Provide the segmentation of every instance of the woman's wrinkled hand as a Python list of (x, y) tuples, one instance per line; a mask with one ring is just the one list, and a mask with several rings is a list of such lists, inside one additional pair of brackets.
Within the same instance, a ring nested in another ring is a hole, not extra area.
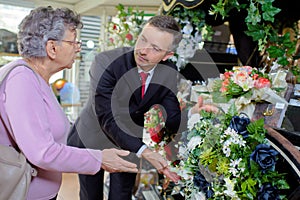
[(121, 158), (123, 156), (127, 156), (131, 152), (122, 150), (115, 149), (111, 148), (113, 149), (104, 149), (102, 152), (102, 163), (101, 167), (106, 171), (111, 173), (118, 172), (132, 172), (136, 173), (138, 172), (137, 165), (133, 163), (127, 161)]
[(192, 107), (191, 114), (195, 114), (201, 112), (199, 111), (203, 110), (207, 112), (211, 112), (218, 113), (220, 111), (218, 107), (214, 105), (210, 104), (204, 104), (203, 101), (203, 97), (199, 96), (198, 98), (198, 102)]

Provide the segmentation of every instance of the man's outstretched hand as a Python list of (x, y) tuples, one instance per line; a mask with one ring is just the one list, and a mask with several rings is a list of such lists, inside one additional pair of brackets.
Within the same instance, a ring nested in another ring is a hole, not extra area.
[(142, 157), (148, 161), (157, 169), (159, 173), (163, 174), (168, 178), (174, 182), (176, 183), (177, 182), (180, 180), (180, 176), (178, 176), (175, 172), (171, 172), (167, 162), (159, 153), (151, 151), (150, 149), (145, 149), (142, 154)]

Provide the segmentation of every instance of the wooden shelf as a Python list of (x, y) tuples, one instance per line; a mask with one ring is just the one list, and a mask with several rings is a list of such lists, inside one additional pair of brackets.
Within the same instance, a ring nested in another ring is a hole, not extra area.
[(18, 54), (14, 53), (0, 52), (0, 56), (4, 56), (15, 57), (22, 57)]

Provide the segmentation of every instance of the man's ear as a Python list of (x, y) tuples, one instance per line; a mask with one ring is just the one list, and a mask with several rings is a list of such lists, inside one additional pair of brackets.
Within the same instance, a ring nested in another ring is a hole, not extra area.
[(46, 44), (46, 51), (48, 56), (52, 59), (54, 59), (56, 57), (57, 51), (57, 46), (56, 41), (52, 40), (48, 40)]
[(174, 52), (172, 51), (168, 51), (162, 60), (164, 61), (173, 56), (174, 54)]

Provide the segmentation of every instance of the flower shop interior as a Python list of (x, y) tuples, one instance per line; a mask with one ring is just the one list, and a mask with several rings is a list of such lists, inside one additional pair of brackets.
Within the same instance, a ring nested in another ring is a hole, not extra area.
[[(53, 91), (71, 123), (75, 121), (89, 96), (89, 69), (95, 55), (100, 52), (123, 46), (134, 46), (143, 22), (155, 15), (170, 15), (175, 17), (181, 27), (183, 38), (171, 59), (177, 67), (181, 77), (178, 81), (178, 98), (182, 110), (191, 108), (201, 95), (205, 104), (213, 104), (221, 109), (221, 114), (209, 113), (204, 112), (189, 118), (187, 131), (181, 134), (181, 140), (173, 145), (176, 152), (176, 160), (169, 160), (172, 167), (182, 178), (179, 184), (169, 183), (152, 168), (148, 166), (141, 170), (137, 184), (136, 192), (132, 199), (156, 200), (207, 199), (300, 199), (300, 126), (299, 122), (300, 110), (300, 14), (297, 0), (269, 0), (265, 1), (259, 0), (232, 1), (220, 0), (213, 1), (195, 0), (63, 0), (9, 0), (0, 0), (0, 67), (11, 61), (19, 58), (17, 47), (17, 37), (18, 25), (22, 19), (32, 9), (39, 6), (69, 7), (81, 15), (84, 26), (78, 34), (82, 44), (81, 51), (71, 69), (65, 70), (54, 75), (50, 80)], [(77, 175), (65, 173), (58, 200), (79, 200), (79, 186)], [(152, 128), (164, 124), (164, 119), (155, 120), (153, 116), (159, 115), (160, 109), (154, 106), (145, 116), (144, 134), (148, 135)], [(145, 136), (148, 143), (165, 156), (164, 145), (169, 145), (164, 141), (153, 142), (150, 137)], [(104, 191), (107, 195), (108, 186)]]

